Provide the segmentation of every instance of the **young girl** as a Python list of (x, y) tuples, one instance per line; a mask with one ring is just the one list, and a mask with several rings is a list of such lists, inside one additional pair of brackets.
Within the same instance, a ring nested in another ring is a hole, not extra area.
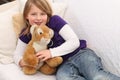
[(48, 0), (27, 0), (24, 10), (23, 15), (26, 25), (25, 29), (23, 30), (22, 31), (19, 37), (18, 42), (15, 53), (14, 57), (15, 63), (21, 67), (26, 65), (22, 59), (22, 56), (24, 52), (24, 50), (27, 44), (30, 40), (31, 39), (31, 35), (29, 31), (31, 25), (36, 24), (38, 25), (45, 24), (54, 30), (54, 35), (49, 46), (49, 49), (41, 51), (37, 53), (36, 52), (36, 57), (41, 60), (44, 61), (50, 58), (57, 56), (62, 56), (64, 60), (64, 61), (60, 66), (56, 74), (56, 79), (59, 80), (120, 80), (120, 77), (115, 76), (117, 75), (111, 74), (111, 73), (104, 70), (100, 59), (91, 49), (87, 48), (86, 47), (86, 42), (83, 40), (79, 40), (75, 33), (73, 31), (67, 23), (63, 19), (56, 15), (52, 15), (52, 11), (51, 7), (47, 1)]

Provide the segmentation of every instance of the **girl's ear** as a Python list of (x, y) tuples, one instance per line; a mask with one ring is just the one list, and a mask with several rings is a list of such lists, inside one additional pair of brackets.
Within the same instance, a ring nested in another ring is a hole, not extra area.
[(33, 32), (35, 29), (36, 25), (32, 25), (30, 29), (30, 33), (33, 34)]
[(24, 18), (28, 20), (28, 16), (27, 16)]

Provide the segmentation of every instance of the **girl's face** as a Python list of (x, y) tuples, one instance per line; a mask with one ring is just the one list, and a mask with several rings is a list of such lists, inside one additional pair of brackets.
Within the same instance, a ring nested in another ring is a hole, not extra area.
[(46, 24), (47, 22), (47, 18), (48, 18), (47, 14), (34, 5), (32, 5), (30, 10), (26, 18), (29, 22), (30, 25), (36, 24), (37, 25)]

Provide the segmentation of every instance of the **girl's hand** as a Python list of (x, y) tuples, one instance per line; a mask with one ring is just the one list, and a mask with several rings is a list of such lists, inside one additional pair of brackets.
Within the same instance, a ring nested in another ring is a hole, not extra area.
[(43, 51), (39, 51), (36, 55), (40, 61), (45, 61), (50, 58), (52, 57), (50, 51), (51, 50), (41, 50)]
[(26, 66), (26, 63), (21, 59), (19, 63), (20, 67), (22, 67)]

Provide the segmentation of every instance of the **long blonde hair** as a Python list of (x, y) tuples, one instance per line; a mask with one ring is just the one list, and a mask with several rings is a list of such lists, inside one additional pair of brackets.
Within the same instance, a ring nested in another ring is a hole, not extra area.
[(30, 27), (31, 26), (27, 20), (26, 18), (31, 8), (31, 7), (33, 4), (41, 10), (47, 14), (48, 18), (47, 23), (49, 21), (50, 17), (51, 17), (53, 12), (51, 6), (47, 0), (27, 0), (27, 1), (24, 8), (23, 15), (24, 20), (26, 24), (25, 27), (25, 29), (22, 34), (24, 34), (24, 35), (29, 33)]

